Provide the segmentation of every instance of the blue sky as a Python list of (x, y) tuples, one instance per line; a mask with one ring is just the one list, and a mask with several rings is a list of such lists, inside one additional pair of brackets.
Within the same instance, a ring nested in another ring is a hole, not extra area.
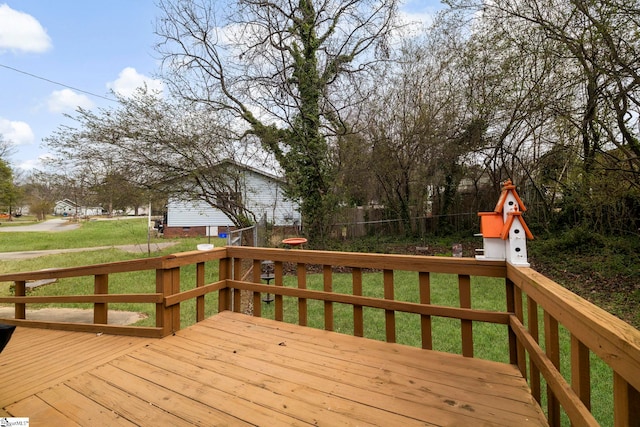
[[(152, 87), (158, 87), (158, 61), (155, 49), (154, 21), (159, 12), (152, 0), (0, 0), (0, 135), (15, 146), (15, 154), (9, 159), (13, 167), (28, 170), (39, 166), (39, 159), (47, 154), (41, 140), (51, 135), (62, 124), (74, 124), (64, 117), (64, 113), (72, 114), (78, 105), (86, 108), (113, 107), (118, 105), (101, 97), (111, 97), (110, 89), (126, 95), (145, 82)], [(440, 7), (439, 0), (408, 0), (402, 9), (414, 18), (423, 20)], [(25, 72), (39, 77), (28, 76)]]

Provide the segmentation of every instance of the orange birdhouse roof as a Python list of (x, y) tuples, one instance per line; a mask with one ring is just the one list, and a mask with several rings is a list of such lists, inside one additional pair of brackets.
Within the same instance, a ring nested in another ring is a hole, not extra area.
[(507, 220), (501, 232), (500, 237), (501, 239), (505, 240), (508, 238), (509, 232), (513, 224), (516, 217), (518, 218), (525, 234), (528, 239), (532, 239), (534, 238), (531, 232), (522, 217), (522, 212), (518, 211), (508, 212)]
[(510, 192), (515, 198), (517, 202), (520, 211), (526, 211), (526, 208), (516, 191), (516, 187), (509, 178), (508, 180), (504, 182), (502, 191), (499, 199), (493, 211), (499, 213), (503, 212), (504, 207), (507, 197)]
[(500, 238), (502, 230), (504, 226), (502, 215), (498, 213), (494, 212), (481, 212), (477, 214), (480, 216), (480, 229), (481, 233), (484, 238)]

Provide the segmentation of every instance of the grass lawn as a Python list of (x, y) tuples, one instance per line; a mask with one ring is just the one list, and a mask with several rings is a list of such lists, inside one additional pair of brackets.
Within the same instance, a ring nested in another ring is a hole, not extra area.
[[(81, 229), (55, 233), (0, 233), (1, 251), (14, 251), (136, 244), (147, 244), (147, 219), (131, 219), (119, 221), (94, 221), (82, 223)], [(147, 253), (133, 254), (113, 248), (105, 250), (55, 255), (20, 261), (0, 261), (0, 273), (95, 264), (147, 257)], [(610, 368), (596, 357), (592, 357), (592, 406), (594, 415), (602, 425), (613, 425), (612, 373)], [(508, 363), (509, 358), (506, 326), (475, 322), (473, 328), (475, 357)], [(504, 311), (506, 307), (504, 279), (472, 277), (472, 308)], [(155, 292), (155, 271), (113, 274), (109, 276), (109, 292), (114, 293), (136, 293)], [(434, 350), (461, 354), (460, 320), (432, 318)], [(433, 304), (459, 307), (457, 275), (431, 274), (431, 300)], [(93, 292), (93, 277), (62, 279), (54, 284), (41, 287), (31, 291), (30, 295), (68, 295), (89, 294)], [(398, 343), (420, 347), (420, 315), (396, 313), (396, 334)], [(419, 301), (417, 272), (394, 272), (395, 299), (415, 302)], [(365, 337), (385, 341), (384, 310), (364, 308)], [(353, 311), (351, 306), (334, 304), (334, 330), (353, 335)], [(155, 326), (155, 308), (153, 304), (111, 304), (108, 308), (145, 313), (147, 318), (137, 323), (142, 326)], [(383, 297), (383, 273), (363, 273), (363, 291), (366, 296)], [(308, 325), (324, 329), (324, 303), (320, 301), (308, 301)], [(176, 245), (152, 256), (194, 250), (197, 244), (209, 242), (208, 238), (176, 240)], [(561, 328), (561, 371), (570, 380), (569, 357), (569, 333)], [(333, 292), (351, 293), (351, 275), (347, 273), (333, 273)], [(183, 327), (195, 323), (195, 300), (181, 303), (181, 319)], [(285, 322), (297, 323), (298, 315), (296, 298), (284, 297)], [(195, 265), (181, 269), (181, 288), (185, 290), (195, 287)], [(307, 274), (307, 288), (319, 290), (323, 288), (323, 274)], [(207, 317), (217, 312), (217, 292), (206, 296)], [(217, 280), (218, 274), (217, 261), (206, 264), (206, 282)], [(274, 318), (274, 304), (262, 302), (262, 317)], [(0, 294), (9, 296), (11, 283), (0, 283)], [(296, 276), (286, 276), (284, 286), (297, 286)], [(90, 304), (66, 305), (64, 307), (93, 308)], [(216, 247), (226, 243), (221, 239), (211, 239)], [(543, 384), (543, 409), (546, 398)], [(562, 424), (569, 425), (565, 416)], [(168, 241), (163, 238), (152, 241)], [(40, 308), (34, 304), (29, 308)], [(545, 331), (541, 324), (539, 331)]]

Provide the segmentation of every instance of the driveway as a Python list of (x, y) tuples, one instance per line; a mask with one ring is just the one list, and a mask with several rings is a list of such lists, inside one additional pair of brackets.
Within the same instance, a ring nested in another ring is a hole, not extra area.
[[(164, 242), (160, 243), (144, 244), (139, 244), (112, 246), (103, 246), (83, 248), (40, 250), (13, 252), (0, 252), (0, 260), (18, 260), (27, 259), (54, 254), (80, 252), (102, 250), (114, 248), (133, 253), (157, 252), (171, 246), (175, 245), (177, 242)], [(58, 232), (74, 230), (81, 226), (77, 223), (72, 223), (65, 219), (53, 219), (35, 224), (22, 226), (14, 226), (0, 227), (0, 232)]]
[(31, 225), (17, 226), (12, 226), (0, 227), (0, 232), (59, 232), (73, 230), (79, 228), (80, 224), (76, 223), (72, 223), (65, 219), (53, 219)]

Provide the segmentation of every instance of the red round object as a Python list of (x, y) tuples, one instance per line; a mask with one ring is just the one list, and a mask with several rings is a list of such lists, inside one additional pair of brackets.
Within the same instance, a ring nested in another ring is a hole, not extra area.
[(297, 246), (308, 242), (306, 238), (288, 238), (283, 240), (282, 239), (282, 243), (293, 246)]

